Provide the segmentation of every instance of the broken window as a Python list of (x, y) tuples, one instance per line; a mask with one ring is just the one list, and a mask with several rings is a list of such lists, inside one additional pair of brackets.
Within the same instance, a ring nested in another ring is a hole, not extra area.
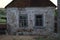
[(43, 16), (41, 15), (36, 15), (35, 18), (36, 18), (35, 21), (35, 25), (38, 26), (43, 26)]
[(23, 15), (25, 14), (19, 16), (19, 26), (22, 27), (27, 27), (28, 23), (27, 19), (28, 21), (27, 16), (28, 15)]

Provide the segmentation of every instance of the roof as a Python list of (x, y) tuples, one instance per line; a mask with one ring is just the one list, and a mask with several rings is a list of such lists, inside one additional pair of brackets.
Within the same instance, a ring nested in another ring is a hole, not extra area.
[(13, 0), (12, 2), (8, 4), (5, 8), (10, 7), (46, 7), (50, 6), (57, 7), (49, 0)]

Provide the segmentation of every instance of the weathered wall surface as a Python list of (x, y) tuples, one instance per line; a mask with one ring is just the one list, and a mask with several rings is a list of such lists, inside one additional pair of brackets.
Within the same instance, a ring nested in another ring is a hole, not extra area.
[[(32, 31), (33, 34), (46, 34), (54, 31), (54, 13), (55, 9), (52, 7), (44, 7), (46, 8), (40, 7), (42, 8), (38, 7), (34, 7), (36, 8), (30, 7), (32, 8), (27, 7), (29, 8), (9, 8), (5, 9), (7, 10), (7, 24), (9, 25), (8, 28), (10, 28), (11, 28), (11, 32), (16, 32), (17, 29), (20, 28), (19, 25), (19, 15), (22, 14), (27, 14), (28, 16), (28, 27), (25, 28), (27, 29), (33, 29), (35, 31)], [(38, 14), (43, 14), (43, 26), (40, 27), (36, 27), (35, 24), (35, 15), (37, 14), (40, 15)], [(32, 21), (31, 22), (31, 20), (32, 20)], [(11, 27), (9, 27), (9, 26), (10, 26)], [(38, 32), (39, 33), (37, 33), (37, 32)]]
[(9, 31), (7, 32), (11, 33), (15, 32), (18, 27), (19, 27), (18, 22), (18, 13), (19, 13), (17, 8), (10, 8), (6, 10), (7, 14), (7, 25), (8, 23), (7, 27)]
[(57, 23), (58, 26), (57, 27), (58, 31), (57, 29), (58, 33), (58, 39), (56, 40), (60, 40), (60, 0), (58, 0), (58, 11), (57, 9), (58, 13), (58, 17), (57, 15), (58, 22), (57, 20), (58, 25)]

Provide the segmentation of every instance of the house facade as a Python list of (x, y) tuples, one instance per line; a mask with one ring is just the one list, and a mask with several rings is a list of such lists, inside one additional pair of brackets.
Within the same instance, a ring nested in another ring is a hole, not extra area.
[(20, 34), (23, 35), (21, 34), (26, 35), (32, 34), (35, 35), (47, 35), (54, 32), (54, 18), (55, 8), (56, 6), (49, 0), (13, 0), (11, 3), (6, 6), (7, 20), (7, 25), (8, 33), (11, 34)]

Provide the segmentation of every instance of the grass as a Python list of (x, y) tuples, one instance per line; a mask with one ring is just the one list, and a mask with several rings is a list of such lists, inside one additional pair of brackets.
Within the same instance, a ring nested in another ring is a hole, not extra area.
[(37, 39), (36, 37), (36, 40), (58, 40), (55, 38), (51, 38), (50, 36), (46, 37), (41, 37), (40, 35)]

